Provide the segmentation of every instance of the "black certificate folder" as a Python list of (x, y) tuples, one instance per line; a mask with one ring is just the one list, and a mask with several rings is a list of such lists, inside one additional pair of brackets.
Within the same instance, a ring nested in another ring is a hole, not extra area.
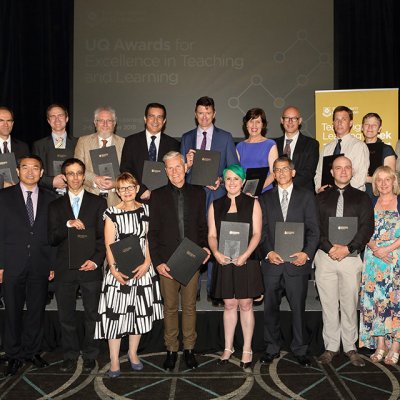
[(219, 251), (225, 255), (233, 260), (237, 258), (246, 251), (248, 245), (250, 224), (248, 223), (235, 222), (221, 221), (221, 225), (219, 239)]
[(119, 174), (119, 164), (116, 150), (115, 146), (110, 146), (108, 147), (90, 150), (90, 155), (93, 166), (93, 169), (96, 174), (100, 176), (110, 176), (114, 181)]
[(3, 177), (4, 182), (11, 182), (16, 183), (19, 181), (16, 170), (16, 161), (14, 153), (10, 152), (12, 153), (0, 153), (0, 173)]
[[(329, 217), (329, 240), (331, 244), (348, 245), (353, 239), (357, 232), (358, 228), (358, 217)], [(357, 252), (355, 252), (348, 255), (353, 257), (357, 256)]]
[(165, 170), (165, 166), (163, 162), (157, 162), (153, 161), (145, 160), (143, 169), (142, 180), (143, 184), (150, 190), (154, 190), (161, 187), (166, 185), (168, 183), (168, 179)]
[(135, 268), (143, 263), (145, 259), (140, 245), (140, 240), (138, 236), (132, 235), (119, 241), (112, 243), (110, 247), (119, 271), (128, 276), (132, 276), (132, 272)]
[(290, 255), (295, 254), (293, 253), (301, 252), (304, 246), (304, 223), (284, 222), (276, 222), (275, 231), (275, 247), (274, 251), (282, 257), (283, 261), (288, 262), (294, 261), (293, 256), (291, 259)]
[(73, 157), (73, 151), (66, 149), (51, 149), (47, 154), (47, 172), (49, 176), (55, 176), (61, 174), (61, 167), (64, 161), (72, 157)]
[(207, 252), (202, 248), (187, 238), (184, 238), (178, 247), (167, 262), (167, 264), (170, 269), (169, 273), (174, 279), (183, 285), (186, 286), (199, 268), (207, 256)]
[(221, 155), (219, 151), (196, 150), (194, 158), (193, 165), (191, 169), (191, 183), (195, 185), (206, 186), (215, 186), (215, 183), (218, 177), (218, 173)]
[(74, 228), (68, 228), (68, 236), (69, 258), (69, 269), (78, 269), (82, 266), (84, 262), (91, 259), (95, 251), (96, 243), (95, 231), (94, 228), (87, 228), (83, 230), (79, 230)]

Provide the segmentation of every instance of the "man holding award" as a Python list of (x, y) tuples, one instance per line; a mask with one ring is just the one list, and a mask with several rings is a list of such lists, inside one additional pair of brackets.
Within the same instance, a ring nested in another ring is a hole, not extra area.
[[(189, 369), (195, 369), (198, 365), (194, 355), (194, 349), (197, 336), (196, 331), (196, 302), (198, 271), (193, 274), (187, 284), (183, 285), (174, 278), (169, 263), (173, 254), (183, 240), (188, 239), (196, 245), (204, 248), (208, 254), (204, 253), (199, 265), (207, 260), (210, 252), (207, 248), (207, 227), (205, 205), (205, 192), (200, 186), (196, 186), (185, 183), (186, 166), (183, 155), (175, 151), (170, 151), (164, 157), (165, 168), (169, 181), (168, 185), (155, 190), (151, 193), (149, 213), (150, 217), (148, 237), (151, 259), (160, 276), (161, 291), (164, 301), (164, 339), (167, 350), (167, 356), (163, 365), (165, 370), (173, 370), (177, 361), (179, 325), (178, 315), (179, 309), (179, 293), (181, 298), (184, 360)], [(189, 250), (189, 255), (194, 252)], [(188, 266), (184, 265), (184, 269)]]
[(312, 363), (307, 355), (307, 339), (304, 335), (305, 315), (305, 306), (308, 284), (308, 277), (311, 271), (311, 263), (319, 241), (319, 232), (316, 203), (314, 194), (309, 190), (293, 185), (293, 179), (296, 173), (293, 162), (284, 155), (274, 160), (273, 171), (278, 186), (264, 193), (260, 199), (263, 216), (262, 238), (260, 243), (264, 258), (261, 264), (264, 284), (264, 340), (266, 344), (266, 353), (260, 359), (261, 363), (268, 364), (280, 356), (281, 341), (280, 320), (280, 306), (282, 297), (285, 292), (292, 312), (293, 339), (291, 345), (291, 349), (298, 363), (303, 366), (308, 366)]
[(357, 354), (355, 344), (358, 337), (357, 306), (361, 281), (362, 261), (359, 255), (363, 250), (374, 232), (374, 216), (373, 207), (368, 194), (352, 187), (350, 183), (353, 175), (352, 163), (348, 157), (340, 156), (333, 161), (331, 173), (334, 179), (334, 186), (317, 195), (321, 232), (320, 245), (315, 257), (316, 272), (315, 276), (322, 307), (323, 325), (323, 337), (326, 351), (319, 357), (318, 362), (322, 364), (328, 364), (339, 352), (341, 341), (346, 355), (354, 366), (365, 366), (364, 360)]

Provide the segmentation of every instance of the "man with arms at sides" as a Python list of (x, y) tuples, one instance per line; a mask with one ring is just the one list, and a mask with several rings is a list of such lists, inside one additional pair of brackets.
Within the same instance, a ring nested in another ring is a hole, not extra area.
[(67, 108), (62, 105), (58, 104), (52, 104), (46, 109), (47, 120), (52, 130), (51, 134), (34, 142), (32, 148), (32, 152), (40, 157), (45, 164), (45, 172), (40, 182), (40, 185), (48, 189), (56, 191), (57, 194), (62, 195), (66, 192), (66, 186), (65, 177), (61, 174), (54, 176), (50, 176), (46, 168), (48, 168), (48, 156), (51, 151), (57, 149), (64, 149), (71, 152), (71, 156), (73, 155), (77, 139), (69, 136), (66, 131), (66, 126), (69, 120)]
[(180, 145), (177, 140), (163, 133), (166, 122), (166, 109), (164, 105), (157, 103), (149, 103), (146, 107), (144, 116), (145, 130), (135, 134), (128, 136), (125, 140), (121, 158), (121, 172), (129, 172), (139, 181), (140, 187), (138, 194), (139, 200), (149, 200), (151, 192), (142, 182), (143, 168), (145, 160), (156, 161), (162, 161), (164, 155), (170, 151), (179, 151)]
[[(206, 211), (211, 203), (226, 194), (225, 187), (221, 185), (222, 181), (223, 170), (229, 165), (234, 164), (239, 164), (235, 146), (231, 133), (218, 128), (214, 124), (216, 114), (214, 101), (211, 97), (204, 96), (197, 100), (195, 108), (195, 118), (198, 127), (183, 134), (181, 141), (181, 154), (185, 157), (189, 171), (187, 175), (187, 182), (191, 183), (190, 169), (193, 163), (194, 155), (197, 149), (217, 151), (221, 153), (220, 163), (218, 173), (218, 178), (214, 186), (210, 186), (204, 187), (206, 194)], [(208, 263), (207, 282), (207, 292), (209, 297), (211, 289), (212, 271), (213, 262)], [(200, 294), (200, 286), (198, 289)]]
[[(76, 317), (76, 293), (79, 287), (81, 289), (84, 312), (85, 334), (82, 352), (84, 370), (88, 372), (94, 368), (99, 351), (98, 344), (94, 339), (95, 324), (97, 316), (97, 310), (102, 281), (102, 267), (105, 255), (103, 214), (107, 206), (105, 199), (84, 190), (85, 166), (80, 159), (71, 158), (65, 161), (62, 166), (62, 173), (66, 177), (68, 193), (51, 203), (49, 207), (49, 221), (48, 228), (50, 245), (57, 247), (57, 257), (55, 273), (55, 290), (61, 329), (61, 338), (64, 355), (64, 360), (60, 368), (62, 372), (74, 371), (80, 351)], [(94, 254), (81, 265), (79, 269), (69, 269), (69, 255), (74, 249), (69, 248), (68, 237), (68, 228), (74, 228), (79, 230), (94, 229), (96, 242)]]
[(94, 124), (97, 132), (95, 133), (79, 137), (75, 150), (75, 157), (81, 160), (86, 165), (86, 176), (84, 184), (84, 188), (89, 192), (105, 197), (109, 206), (118, 204), (121, 201), (115, 191), (115, 181), (106, 176), (99, 176), (94, 173), (92, 161), (90, 155), (90, 150), (106, 147), (115, 146), (119, 164), (121, 161), (121, 155), (125, 139), (115, 134), (117, 119), (115, 110), (110, 107), (98, 107), (94, 113)]
[(299, 108), (292, 106), (288, 106), (283, 111), (281, 119), (281, 124), (284, 131), (284, 135), (274, 140), (277, 144), (279, 156), (285, 155), (293, 161), (296, 172), (293, 181), (296, 186), (301, 187), (314, 191), (314, 178), (319, 156), (319, 145), (318, 141), (302, 134), (299, 129), (302, 123), (302, 119)]
[[(43, 164), (38, 156), (24, 156), (18, 161), (17, 168), (20, 183), (0, 191), (0, 282), (3, 282), (3, 291), (5, 306), (5, 327), (3, 344), (5, 353), (9, 360), (6, 376), (15, 375), (22, 365), (24, 360), (29, 361), (38, 368), (46, 367), (48, 364), (39, 354), (43, 333), (44, 316), (47, 294), (48, 282), (54, 275), (52, 269), (55, 264), (55, 254), (48, 242), (47, 230), (48, 216), (48, 204), (56, 198), (53, 194), (38, 187), (38, 183), (43, 173)], [(27, 308), (23, 325), (22, 321), (24, 302)]]
[[(324, 364), (330, 363), (339, 352), (341, 341), (346, 355), (354, 366), (365, 366), (364, 360), (357, 354), (355, 344), (358, 338), (357, 307), (361, 280), (362, 262), (360, 255), (374, 232), (374, 218), (373, 207), (368, 194), (352, 187), (351, 182), (353, 171), (351, 160), (341, 155), (333, 163), (331, 172), (334, 179), (334, 185), (317, 195), (317, 203), (319, 211), (320, 231), (321, 232), (319, 249), (315, 257), (315, 276), (322, 307), (323, 325), (323, 338), (326, 351), (318, 358), (318, 362)], [(346, 245), (331, 243), (329, 239), (329, 217), (357, 217), (357, 231), (352, 240)], [(352, 253), (358, 254), (354, 257), (348, 255)]]
[[(167, 356), (163, 365), (165, 370), (174, 370), (179, 346), (178, 336), (179, 330), (179, 293), (180, 293), (182, 312), (182, 329), (185, 365), (190, 369), (197, 368), (198, 364), (195, 358), (194, 351), (197, 336), (196, 331), (196, 302), (197, 284), (199, 273), (195, 274), (185, 287), (171, 277), (167, 262), (185, 236), (210, 253), (207, 247), (207, 227), (205, 205), (205, 191), (200, 187), (185, 183), (185, 177), (186, 167), (183, 156), (178, 152), (171, 151), (164, 156), (165, 169), (169, 180), (169, 184), (152, 192), (149, 211), (150, 219), (148, 237), (151, 259), (160, 276), (161, 293), (164, 300), (164, 339), (167, 350)], [(204, 263), (208, 260), (208, 255)]]
[[(308, 285), (308, 277), (311, 271), (311, 265), (319, 240), (319, 229), (315, 196), (313, 192), (295, 184), (294, 179), (296, 173), (293, 162), (285, 156), (281, 156), (274, 163), (273, 171), (277, 186), (271, 190), (264, 193), (260, 198), (263, 216), (263, 226), (261, 244), (264, 258), (261, 264), (264, 284), (264, 340), (266, 344), (266, 354), (259, 360), (264, 364), (268, 364), (280, 356), (281, 341), (280, 318), (280, 305), (284, 292), (292, 310), (292, 321), (293, 337), (291, 348), (295, 358), (301, 366), (311, 366), (311, 361), (307, 354), (307, 337), (305, 337), (305, 307)], [(277, 222), (295, 222), (304, 224), (304, 244), (301, 251), (293, 253), (291, 262), (285, 262), (280, 254), (275, 251), (275, 230)]]
[(353, 175), (350, 184), (355, 188), (365, 191), (365, 183), (367, 178), (369, 165), (369, 151), (366, 144), (350, 134), (351, 129), (353, 125), (353, 111), (349, 108), (345, 106), (337, 106), (333, 112), (333, 127), (336, 137), (334, 141), (324, 146), (320, 156), (314, 180), (315, 184), (315, 189), (318, 194), (323, 191), (330, 185), (325, 185), (321, 186), (323, 167), (323, 158), (326, 156), (342, 154), (351, 160), (353, 168)]

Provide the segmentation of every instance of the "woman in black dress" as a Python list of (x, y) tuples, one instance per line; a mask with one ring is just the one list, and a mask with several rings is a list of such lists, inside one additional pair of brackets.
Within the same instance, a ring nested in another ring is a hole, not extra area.
[[(233, 344), (235, 328), (237, 323), (237, 311), (239, 306), (240, 319), (244, 340), (241, 363), (241, 367), (245, 369), (251, 367), (252, 357), (251, 345), (254, 327), (253, 298), (259, 296), (263, 291), (262, 279), (259, 260), (253, 259), (253, 254), (261, 238), (262, 220), (261, 208), (257, 199), (241, 193), (242, 188), (245, 177), (245, 171), (239, 164), (232, 164), (225, 169), (223, 174), (227, 195), (213, 202), (208, 210), (208, 224), (209, 228), (208, 239), (210, 248), (216, 260), (217, 264), (214, 270), (212, 293), (214, 297), (224, 299), (224, 323), (225, 349), (217, 364), (226, 364), (234, 351)], [(235, 259), (231, 259), (218, 250), (218, 244), (221, 221), (240, 222), (250, 224), (248, 246), (246, 250)]]

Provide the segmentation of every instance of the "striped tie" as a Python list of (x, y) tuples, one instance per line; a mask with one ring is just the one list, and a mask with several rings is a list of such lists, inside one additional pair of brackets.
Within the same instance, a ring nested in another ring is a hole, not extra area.
[(338, 199), (336, 213), (336, 217), (343, 217), (344, 204), (343, 189), (338, 189), (339, 193), (339, 197)]
[(63, 146), (63, 138), (61, 137), (57, 137), (59, 138), (56, 138), (55, 148), (58, 149), (62, 148)]
[(288, 194), (287, 190), (283, 190), (282, 194), (283, 194), (281, 203), (281, 207), (284, 221), (286, 221), (287, 214), (288, 208)]

